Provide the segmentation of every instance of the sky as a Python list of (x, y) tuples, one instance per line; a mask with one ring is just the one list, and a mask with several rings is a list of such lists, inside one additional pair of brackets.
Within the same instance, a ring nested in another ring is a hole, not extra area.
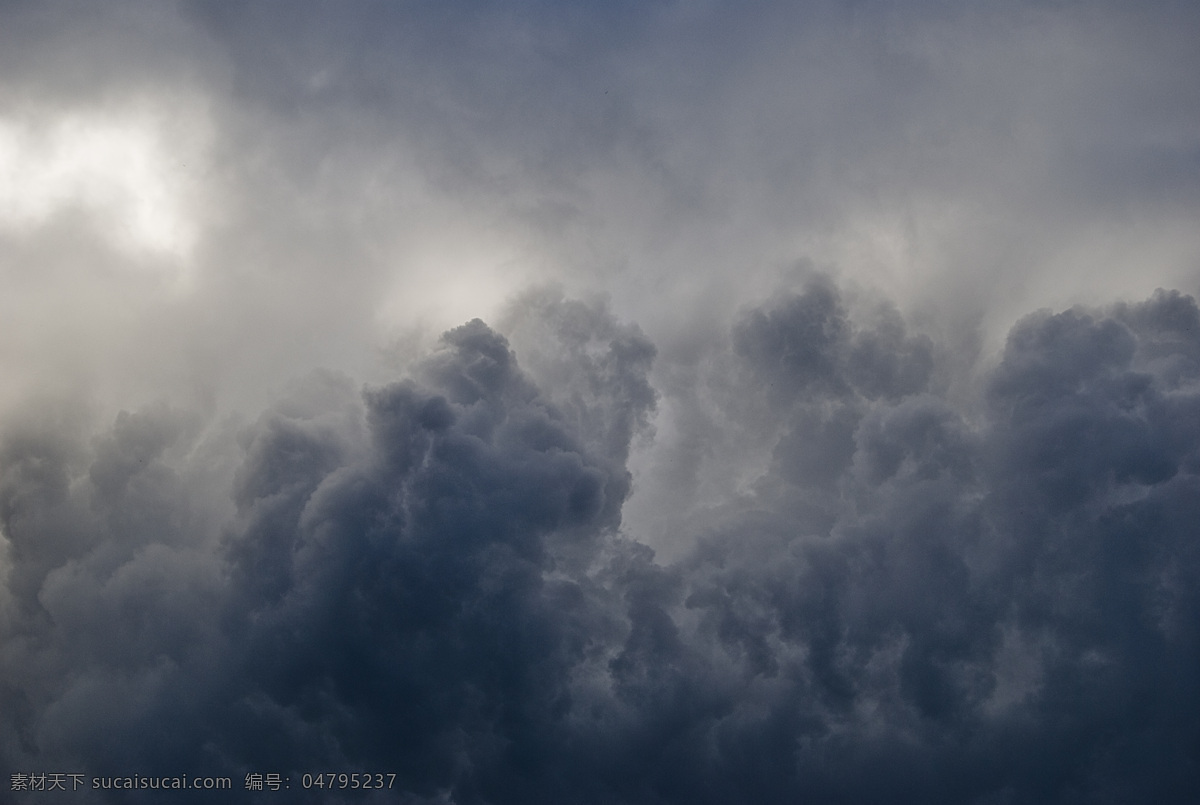
[[(111, 2), (0, 0), (0, 799), (17, 803), (629, 803), (1185, 803), (1200, 790), (1200, 121), (1200, 7), (1188, 2), (723, 2), (719, 0)], [(231, 791), (124, 789), (105, 780), (229, 777)], [(35, 774), (80, 775), (75, 792), (27, 791)], [(323, 785), (327, 774), (385, 775), (383, 790)], [(256, 774), (286, 780), (286, 792), (247, 788)]]

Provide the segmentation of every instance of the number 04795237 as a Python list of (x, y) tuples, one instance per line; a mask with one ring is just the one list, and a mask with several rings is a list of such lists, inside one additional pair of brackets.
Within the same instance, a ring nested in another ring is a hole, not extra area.
[(393, 773), (340, 773), (324, 772), (326, 773), (306, 774), (302, 775), (301, 782), (304, 789), (389, 789), (393, 788), (397, 774)]

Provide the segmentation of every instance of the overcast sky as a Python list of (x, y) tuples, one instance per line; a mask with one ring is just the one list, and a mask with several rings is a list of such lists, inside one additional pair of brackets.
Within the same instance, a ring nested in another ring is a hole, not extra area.
[[(0, 2), (0, 790), (14, 803), (286, 802), (521, 803), (1191, 803), (1200, 785), (1200, 263), (1200, 7), (1190, 2), (357, 2)], [(233, 795), (90, 790), (93, 776), (229, 775)], [(391, 791), (303, 791), (304, 774), (394, 773)], [(10, 789), (31, 773), (82, 773), (88, 790), (60, 796)], [(244, 790), (248, 773), (287, 778), (289, 793)]]

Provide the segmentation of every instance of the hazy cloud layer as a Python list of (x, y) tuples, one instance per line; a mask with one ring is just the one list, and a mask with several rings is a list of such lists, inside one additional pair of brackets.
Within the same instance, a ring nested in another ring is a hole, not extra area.
[[(0, 641), (0, 788), (17, 803), (59, 800), (10, 790), (11, 773), (231, 775), (234, 802), (586, 803), (873, 802), (1191, 802), (1200, 786), (1200, 254), (1199, 15), (1190, 3), (254, 3), (36, 3), (0, 1)], [(395, 789), (377, 794), (298, 790), (303, 773), (394, 772)], [(78, 792), (78, 803), (164, 802), (161, 792)], [(247, 773), (288, 775), (289, 793), (243, 791)], [(165, 801), (217, 801), (193, 791)]]

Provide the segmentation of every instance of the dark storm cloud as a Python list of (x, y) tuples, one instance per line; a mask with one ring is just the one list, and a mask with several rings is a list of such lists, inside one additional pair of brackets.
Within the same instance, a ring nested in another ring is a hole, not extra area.
[(752, 311), (734, 332), (735, 350), (753, 366), (757, 380), (784, 402), (826, 396), (840, 397), (856, 392), (869, 400), (878, 396), (898, 397), (920, 391), (927, 385), (932, 359), (928, 338), (907, 338), (903, 322), (893, 309), (884, 308), (884, 319), (876, 327), (855, 332), (838, 293), (826, 277), (811, 281), (804, 293), (789, 296), (770, 309)]
[[(1019, 322), (988, 382), (982, 420), (929, 390), (931, 344), (890, 312), (866, 321), (849, 312), (838, 286), (822, 278), (744, 314), (727, 337), (749, 377), (769, 366), (782, 385), (746, 385), (781, 417), (771, 465), (744, 497), (713, 504), (695, 550), (667, 565), (621, 532), (621, 507), (631, 492), (624, 457), (654, 401), (646, 381), (653, 349), (641, 334), (595, 305), (540, 291), (515, 305), (511, 324), (539, 348), (527, 373), (506, 339), (477, 320), (450, 331), (409, 378), (358, 393), (348, 379), (326, 371), (297, 384), (235, 438), (161, 406), (124, 416), (92, 444), (26, 425), (6, 438), (2, 510), (12, 602), (5, 619), (5, 764), (17, 769), (48, 764), (116, 775), (129, 768), (232, 774), (239, 788), (245, 773), (392, 770), (410, 801), (482, 802), (975, 801), (1185, 801), (1197, 782), (1197, 517), (1200, 513), (1200, 312), (1191, 298), (1163, 291), (1143, 303), (1035, 314)], [(203, 445), (240, 452), (224, 524), (192, 516), (185, 479)], [(919, 366), (858, 379), (855, 356), (867, 343), (875, 366)]]
[[(600, 308), (541, 298), (546, 328), (569, 330), (563, 354), (590, 343), (599, 350), (598, 372), (629, 381), (590, 390), (585, 375), (573, 400), (582, 435), (597, 438), (594, 454), (520, 368), (506, 341), (478, 320), (453, 330), (412, 379), (359, 394), (344, 379), (324, 372), (302, 383), (237, 437), (242, 457), (231, 492), (236, 511), (218, 539), (187, 529), (187, 494), (164, 455), (172, 441), (188, 438), (181, 417), (160, 409), (120, 416), (110, 434), (96, 442), (85, 475), (71, 440), (32, 431), (10, 439), (4, 508), (13, 578), (33, 577), (11, 587), (23, 606), (9, 623), (11, 685), (38, 667), (50, 672), (41, 684), (11, 691), (37, 712), (32, 723), (10, 723), (27, 757), (84, 758), (90, 768), (111, 770), (182, 763), (240, 772), (265, 767), (294, 770), (325, 762), (365, 769), (382, 763), (401, 775), (402, 787), (427, 794), (458, 785), (460, 798), (487, 784), (500, 793), (544, 785), (554, 713), (566, 712), (570, 675), (593, 641), (621, 628), (594, 599), (609, 597), (583, 575), (615, 533), (630, 480), (622, 461), (634, 428), (654, 402), (644, 381), (652, 350), (632, 328), (618, 326)], [(76, 515), (62, 547), (50, 551), (48, 516), (64, 509)], [(529, 780), (500, 773), (514, 752), (526, 754)], [(121, 741), (87, 748), (107, 730)]]
[[(232, 801), (475, 803), (979, 802), (1188, 802), (1200, 784), (1200, 549), (1200, 317), (1196, 305), (1197, 10), (1189, 3), (391, 3), (0, 3), (0, 622), (0, 787), (15, 773), (232, 775)], [(372, 795), (298, 791), (304, 772), (396, 772), (396, 790)], [(246, 773), (289, 774), (289, 793), (242, 791)], [(79, 803), (162, 802), (162, 795), (78, 792)]]

